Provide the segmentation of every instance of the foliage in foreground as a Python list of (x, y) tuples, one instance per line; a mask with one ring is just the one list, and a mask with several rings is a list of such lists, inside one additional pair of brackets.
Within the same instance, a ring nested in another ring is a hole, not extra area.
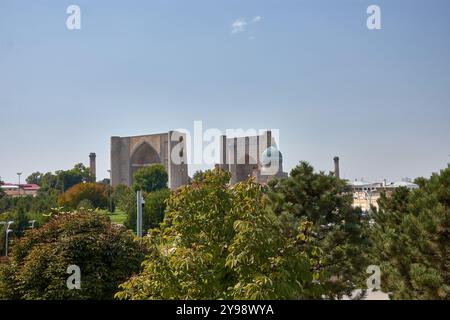
[(421, 188), (410, 192), (407, 188), (398, 188), (390, 198), (383, 196), (379, 202), (380, 210), (374, 215), (375, 223), (373, 235), (374, 254), (380, 265), (382, 276), (381, 286), (383, 291), (390, 292), (393, 299), (450, 299), (450, 279), (449, 275), (450, 261), (450, 211), (450, 166), (438, 174), (433, 174), (429, 180), (421, 179)]
[(316, 227), (308, 217), (297, 221), (290, 233), (286, 232), (286, 228), (271, 208), (270, 202), (264, 191), (264, 187), (250, 180), (232, 186), (228, 185), (230, 174), (217, 169), (205, 173), (190, 186), (182, 187), (169, 198), (164, 221), (160, 230), (153, 230), (149, 239), (150, 253), (143, 264), (144, 270), (121, 285), (121, 291), (115, 296), (120, 299), (288, 299), (318, 297), (322, 292), (315, 284), (323, 280), (330, 273), (323, 273), (324, 268), (320, 268), (321, 264), (328, 261), (323, 259), (322, 249), (313, 238)]
[[(0, 299), (30, 299), (37, 300), (44, 299), (49, 300), (72, 299), (112, 299), (118, 285), (127, 279), (140, 268), (140, 264), (144, 257), (144, 249), (139, 243), (135, 241), (131, 232), (111, 224), (109, 220), (104, 214), (91, 211), (80, 211), (70, 214), (62, 214), (54, 217), (42, 227), (28, 232), (13, 246), (9, 263), (0, 269)], [(78, 265), (81, 270), (81, 290), (69, 290), (66, 285), (66, 281), (69, 276), (66, 272), (69, 265)]]
[(314, 172), (313, 167), (304, 161), (292, 170), (288, 178), (269, 182), (270, 189), (268, 193), (272, 210), (280, 220), (284, 235), (293, 239), (303, 236), (298, 232), (300, 224), (308, 222), (311, 229), (309, 241), (305, 244), (308, 248), (307, 252), (316, 252), (318, 258), (313, 267), (316, 278), (304, 287), (301, 298), (311, 299), (332, 298), (341, 298), (344, 294), (348, 295), (355, 289), (366, 283), (362, 281), (366, 276), (365, 270), (369, 264), (367, 254), (369, 250), (368, 227), (368, 221), (363, 216), (360, 209), (352, 208), (353, 197), (347, 188), (345, 181), (339, 179), (332, 173)]

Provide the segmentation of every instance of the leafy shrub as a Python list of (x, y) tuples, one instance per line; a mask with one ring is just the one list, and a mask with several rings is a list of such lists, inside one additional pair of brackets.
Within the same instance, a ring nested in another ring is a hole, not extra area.
[(59, 204), (64, 207), (70, 209), (77, 209), (80, 203), (84, 200), (89, 200), (93, 208), (105, 209), (107, 208), (108, 200), (107, 193), (104, 186), (100, 184), (94, 183), (82, 183), (76, 185), (71, 188), (61, 196), (59, 200)]
[(122, 184), (118, 184), (114, 189), (112, 194), (113, 202), (114, 200), (115, 207), (124, 212), (128, 212), (128, 208), (134, 204), (135, 200), (135, 193), (132, 188)]
[[(10, 256), (10, 262), (2, 267), (0, 271), (0, 299), (111, 299), (116, 291), (119, 284), (127, 279), (134, 273), (139, 271), (141, 262), (145, 254), (143, 247), (136, 241), (131, 233), (123, 228), (111, 224), (109, 220), (104, 214), (91, 211), (80, 211), (70, 214), (62, 214), (55, 216), (41, 228), (26, 232), (25, 236), (14, 244)], [(69, 290), (65, 284), (69, 276), (66, 272), (69, 265), (78, 265), (81, 270), (81, 290)]]

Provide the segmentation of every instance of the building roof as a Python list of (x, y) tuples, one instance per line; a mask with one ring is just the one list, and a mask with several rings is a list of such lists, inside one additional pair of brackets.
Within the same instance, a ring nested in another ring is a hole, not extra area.
[(385, 187), (396, 188), (401, 187), (405, 187), (411, 189), (418, 189), (419, 187), (418, 185), (410, 182), (401, 181), (399, 182), (394, 182), (390, 184), (389, 184)]
[(26, 190), (39, 190), (40, 188), (40, 186), (36, 184), (25, 184), (20, 186), (22, 187), (22, 188)]
[(348, 181), (348, 185), (349, 185), (354, 188), (394, 188), (405, 187), (411, 189), (417, 189), (420, 187), (419, 186), (413, 183), (404, 181), (388, 183), (389, 184), (384, 185), (384, 183), (375, 183), (359, 180), (355, 180), (357, 181)]
[(374, 183), (366, 181), (361, 180), (358, 180), (354, 181), (349, 181), (348, 184), (353, 187), (359, 188), (372, 187), (376, 187), (380, 186), (380, 183)]
[[(39, 190), (40, 188), (40, 186), (36, 184), (20, 184), (20, 188), (21, 188), (24, 190), (32, 191)], [(0, 186), (3, 189), (18, 189), (19, 187), (19, 185), (18, 184), (6, 183)]]
[(19, 188), (18, 185), (8, 184), (4, 184), (0, 186), (0, 188), (5, 189), (17, 189)]

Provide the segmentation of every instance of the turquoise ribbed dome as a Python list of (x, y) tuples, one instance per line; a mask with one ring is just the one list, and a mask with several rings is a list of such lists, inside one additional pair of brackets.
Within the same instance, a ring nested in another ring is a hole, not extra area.
[(276, 147), (272, 146), (268, 148), (262, 153), (261, 160), (261, 165), (264, 166), (270, 166), (272, 162), (282, 163), (282, 155), (281, 153)]

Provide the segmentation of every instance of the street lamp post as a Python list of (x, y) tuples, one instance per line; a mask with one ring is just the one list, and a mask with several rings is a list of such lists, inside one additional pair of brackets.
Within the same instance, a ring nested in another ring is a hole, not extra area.
[(142, 216), (143, 206), (145, 205), (145, 201), (142, 195), (142, 191), (137, 191), (136, 196), (137, 194), (137, 214), (136, 229), (136, 233), (138, 237), (142, 237)]
[(5, 241), (5, 256), (8, 256), (8, 251), (9, 233), (13, 232), (12, 231), (12, 229), (10, 229), (11, 224), (15, 223), (12, 221), (8, 221), (10, 222), (0, 222), (0, 224), (8, 226), (6, 228), (5, 234), (6, 232)]
[(17, 173), (18, 177), (18, 193), (19, 197), (20, 195), (21, 191), (20, 193), (21, 178), (22, 172), (19, 172)]
[(112, 175), (111, 170), (107, 170), (109, 174), (110, 183), (109, 184), (109, 210), (112, 214)]
[(9, 233), (13, 232), (12, 231), (11, 229), (7, 229), (6, 232), (5, 250), (5, 256), (8, 256), (8, 251)]

